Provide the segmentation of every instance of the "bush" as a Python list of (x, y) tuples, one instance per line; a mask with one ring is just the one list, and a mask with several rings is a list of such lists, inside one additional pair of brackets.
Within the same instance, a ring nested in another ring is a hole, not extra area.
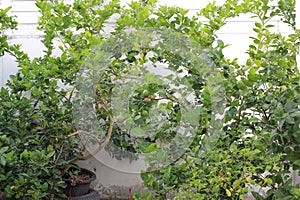
[[(1, 56), (5, 52), (16, 56), (20, 69), (7, 84), (10, 89), (2, 89), (0, 95), (0, 179), (7, 184), (1, 184), (0, 191), (5, 191), (9, 199), (63, 199), (62, 190), (65, 184), (60, 177), (78, 160), (89, 158), (99, 151), (84, 155), (79, 132), (93, 124), (84, 124), (78, 127), (80, 121), (89, 119), (89, 114), (82, 116), (87, 107), (78, 108), (85, 93), (80, 96), (80, 87), (90, 86), (94, 90), (91, 106), (102, 131), (89, 130), (88, 137), (104, 139), (104, 144), (111, 142), (105, 149), (119, 159), (126, 156), (116, 150), (114, 145), (133, 153), (145, 153), (149, 168), (142, 176), (145, 186), (155, 191), (155, 199), (165, 199), (170, 191), (175, 193), (175, 199), (242, 199), (252, 185), (269, 188), (266, 199), (291, 199), (299, 197), (299, 189), (290, 185), (289, 168), (299, 169), (299, 102), (299, 75), (295, 58), (299, 41), (299, 31), (295, 29), (294, 1), (276, 1), (262, 0), (246, 1), (228, 0), (220, 7), (211, 2), (194, 17), (187, 17), (188, 11), (177, 7), (157, 6), (156, 1), (133, 1), (126, 7), (121, 7), (118, 0), (113, 0), (106, 4), (102, 0), (88, 1), (76, 1), (72, 4), (66, 4), (62, 1), (46, 1), (40, 0), (35, 3), (42, 14), (37, 28), (45, 33), (43, 42), (46, 48), (44, 56), (29, 60), (27, 54), (20, 51), (18, 45), (10, 46), (5, 36), (1, 38)], [(228, 19), (245, 13), (253, 15), (258, 21), (252, 26), (255, 34), (252, 38), (253, 42), (249, 47), (247, 63), (240, 64), (237, 59), (226, 59), (222, 51), (228, 46), (216, 34)], [(286, 37), (271, 31), (272, 25), (269, 20), (279, 16), (295, 31)], [(172, 72), (165, 82), (148, 71), (144, 63), (163, 64)], [(16, 27), (15, 21), (6, 15), (7, 10), (1, 10), (1, 30)], [(103, 28), (115, 13), (120, 16), (112, 33), (105, 36)], [(137, 77), (142, 74), (145, 81), (126, 88), (120, 87), (130, 77)], [(185, 98), (175, 98), (177, 91), (184, 97), (191, 93), (195, 102), (189, 104)], [(90, 75), (93, 82), (79, 82), (86, 75)], [(58, 39), (60, 56), (53, 53), (56, 48), (54, 44)], [(177, 151), (186, 141), (191, 142), (183, 151)], [(123, 119), (128, 119), (123, 127), (119, 126)], [(155, 36), (159, 36), (161, 40), (152, 43)], [(164, 121), (163, 126), (157, 126), (156, 121)], [(157, 169), (158, 161), (166, 164)], [(155, 130), (151, 135), (143, 129)], [(264, 199), (258, 193), (253, 194), (259, 199)], [(200, 22), (201, 17), (205, 17), (208, 22)], [(187, 86), (176, 90), (173, 85), (180, 86)], [(91, 63), (85, 67), (87, 57)], [(124, 105), (125, 100), (130, 102), (130, 106)], [(151, 113), (154, 107), (160, 111)], [(99, 63), (107, 66), (99, 68)], [(151, 195), (143, 195), (148, 200)], [(106, 145), (100, 145), (99, 150)]]

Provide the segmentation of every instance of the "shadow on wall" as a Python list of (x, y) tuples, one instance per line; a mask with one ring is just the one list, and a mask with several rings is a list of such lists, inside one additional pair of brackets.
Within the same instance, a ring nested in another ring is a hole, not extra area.
[(130, 160), (125, 158), (121, 160), (113, 159), (106, 151), (101, 151), (91, 159), (84, 161), (78, 161), (79, 166), (90, 170), (95, 172), (97, 177), (92, 186), (94, 189), (100, 193), (101, 199), (127, 199), (135, 193), (133, 192), (144, 193), (147, 191), (143, 187), (143, 182), (139, 172), (146, 169), (145, 161), (141, 160)]

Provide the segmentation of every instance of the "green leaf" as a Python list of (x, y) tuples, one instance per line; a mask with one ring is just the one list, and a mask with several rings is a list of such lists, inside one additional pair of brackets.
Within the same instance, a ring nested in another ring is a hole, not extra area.
[(249, 72), (248, 77), (250, 81), (255, 82), (257, 81), (259, 77), (256, 73), (258, 68), (256, 67), (252, 67)]
[(143, 129), (139, 127), (136, 127), (132, 129), (131, 132), (133, 136), (138, 137), (144, 137), (146, 135), (144, 130)]
[(147, 193), (142, 195), (141, 198), (144, 200), (152, 200), (152, 193), (150, 192)]
[(264, 27), (268, 28), (272, 28), (276, 26), (272, 24), (267, 25)]
[(264, 200), (264, 197), (259, 194), (259, 193), (252, 191), (251, 193), (256, 200)]
[(258, 22), (255, 22), (255, 26), (259, 28), (262, 28), (262, 24)]
[(6, 164), (6, 158), (4, 156), (0, 156), (0, 165), (5, 166)]
[(258, 45), (260, 44), (260, 40), (258, 39), (254, 39), (253, 42)]
[(4, 154), (9, 148), (10, 147), (2, 147), (0, 150), (0, 155)]
[(257, 28), (253, 28), (254, 32), (259, 33), (261, 32), (261, 30)]
[(296, 197), (300, 197), (300, 188), (298, 187), (296, 188), (292, 188), (291, 191)]
[(3, 15), (6, 15), (8, 12), (12, 7), (10, 6), (5, 9), (1, 11), (2, 16)]
[(41, 184), (41, 188), (43, 191), (47, 191), (48, 189), (48, 183), (45, 182), (42, 186)]
[(33, 114), (31, 117), (34, 119), (38, 119), (43, 118), (41, 115), (37, 114)]
[(156, 143), (151, 143), (149, 146), (145, 147), (142, 148), (143, 153), (149, 153), (154, 152), (158, 150)]
[(300, 166), (300, 159), (296, 159), (298, 160), (294, 160), (293, 163), (295, 165)]
[(6, 155), (7, 162), (8, 160), (9, 162), (13, 159), (14, 153), (12, 150), (11, 152), (10, 152), (7, 154)]
[(18, 128), (16, 126), (12, 125), (13, 126), (10, 126), (7, 128), (11, 131), (15, 133), (18, 133)]
[(232, 194), (230, 190), (226, 188), (226, 194), (229, 198), (230, 196), (231, 198)]

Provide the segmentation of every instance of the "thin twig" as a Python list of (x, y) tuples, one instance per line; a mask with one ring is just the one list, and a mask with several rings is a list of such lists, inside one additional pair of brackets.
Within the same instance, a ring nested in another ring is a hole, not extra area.
[(241, 118), (242, 112), (242, 107), (244, 103), (244, 97), (242, 97), (239, 107), (238, 113), (237, 120), (235, 127), (236, 128), (239, 126)]
[(184, 107), (186, 106), (184, 105), (180, 102), (178, 98), (177, 98), (173, 95), (171, 95), (171, 97), (166, 96), (168, 97), (166, 98), (172, 101), (175, 101), (176, 102), (183, 107), (185, 111), (188, 111), (188, 108)]
[(268, 116), (266, 112), (262, 106), (261, 109), (263, 112), (263, 114), (268, 121), (270, 116)]
[(63, 149), (64, 145), (62, 145), (60, 149), (59, 153), (55, 161), (55, 163), (56, 165), (63, 151)]
[(86, 131), (80, 130), (77, 131), (72, 133), (66, 136), (54, 136), (52, 135), (50, 136), (56, 138), (61, 139), (66, 139), (72, 137), (76, 135), (79, 135), (81, 133), (87, 134), (88, 135), (95, 136), (95, 135)]

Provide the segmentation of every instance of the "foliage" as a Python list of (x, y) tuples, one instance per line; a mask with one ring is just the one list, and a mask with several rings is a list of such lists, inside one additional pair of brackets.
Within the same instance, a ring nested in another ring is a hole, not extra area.
[[(130, 10), (124, 12), (124, 18), (135, 18), (127, 21), (145, 21), (144, 26), (164, 26), (186, 34), (198, 41), (205, 47), (212, 47), (216, 41), (217, 45), (211, 52), (216, 64), (223, 73), (226, 92), (226, 105), (223, 128), (219, 133), (218, 141), (211, 148), (207, 148), (201, 136), (195, 138), (194, 143), (190, 146), (185, 155), (176, 162), (160, 170), (149, 168), (142, 176), (146, 186), (156, 191), (157, 198), (165, 199), (170, 189), (180, 193), (175, 198), (182, 199), (243, 199), (251, 185), (272, 188), (268, 190), (267, 199), (291, 199), (295, 198), (291, 184), (289, 174), (290, 167), (299, 169), (297, 158), (299, 145), (298, 139), (299, 135), (299, 72), (296, 66), (295, 60), (300, 33), (296, 30), (287, 37), (271, 31), (272, 25), (269, 20), (278, 15), (284, 17), (283, 21), (294, 27), (294, 14), (287, 11), (293, 11), (294, 1), (287, 2), (279, 1), (279, 6), (274, 6), (274, 2), (268, 1), (245, 1), (240, 4), (233, 1), (228, 1), (220, 7), (210, 4), (200, 12), (199, 16), (204, 16), (210, 21), (206, 23), (197, 22), (197, 17), (190, 21), (183, 9), (175, 8), (159, 7), (161, 12), (145, 14), (144, 15), (158, 15), (155, 17), (142, 19), (132, 14), (143, 8), (132, 7), (138, 4), (132, 4)], [(253, 31), (258, 35), (252, 37), (253, 41), (248, 50), (249, 58), (245, 64), (240, 65), (236, 60), (225, 59), (222, 50), (227, 47), (215, 34), (226, 22), (227, 18), (236, 16), (243, 13), (248, 13), (258, 20), (254, 25)], [(198, 28), (197, 35), (192, 30)], [(208, 113), (204, 116), (210, 118)], [(138, 26), (138, 22), (132, 24)]]
[[(156, 194), (134, 195), (138, 199), (166, 199), (171, 190), (175, 195), (174, 199), (242, 199), (252, 185), (269, 188), (267, 197), (254, 193), (257, 199), (291, 199), (299, 197), (299, 187), (292, 187), (289, 172), (290, 168), (300, 169), (299, 130), (300, 78), (295, 59), (299, 40), (299, 31), (295, 29), (294, 1), (227, 0), (221, 7), (211, 2), (195, 16), (189, 18), (187, 9), (157, 5), (157, 0), (134, 1), (123, 7), (115, 0), (105, 4), (103, 0), (78, 0), (71, 4), (60, 1), (37, 0), (36, 4), (41, 13), (38, 27), (44, 34), (43, 43), (46, 50), (43, 56), (30, 60), (26, 54), (20, 51), (18, 45), (8, 46), (7, 37), (1, 36), (0, 56), (8, 53), (16, 57), (20, 69), (7, 84), (8, 88), (0, 91), (0, 169), (1, 191), (5, 191), (9, 199), (60, 199), (62, 190), (65, 185), (60, 177), (76, 160), (90, 158), (94, 153), (86, 155), (79, 137), (81, 129), (90, 137), (101, 143), (94, 154), (108, 144), (105, 149), (118, 159), (129, 156), (132, 160), (136, 153), (149, 153), (147, 160), (150, 168), (142, 174), (145, 186)], [(253, 25), (254, 36), (247, 52), (248, 58), (246, 63), (240, 64), (237, 59), (227, 59), (222, 51), (228, 46), (218, 38), (218, 31), (225, 25), (227, 19), (247, 13), (257, 20)], [(271, 19), (278, 16), (294, 30), (293, 34), (285, 36), (272, 31)], [(164, 78), (149, 72), (145, 64), (164, 64), (172, 74)], [(6, 16), (8, 9), (1, 11), (1, 32), (8, 28), (16, 28), (16, 21)], [(95, 113), (98, 130), (86, 123), (80, 124), (89, 120), (90, 105)], [(191, 93), (197, 106), (174, 97), (178, 92), (184, 97)], [(115, 29), (106, 32), (112, 16), (118, 16)], [(141, 77), (143, 81), (123, 87), (129, 78)], [(195, 58), (205, 55), (204, 62), (213, 62), (209, 69)], [(179, 128), (183, 122), (193, 137), (181, 133)], [(178, 151), (182, 141), (190, 142), (184, 152)], [(89, 100), (89, 95), (93, 95), (91, 104), (81, 105), (83, 99)], [(161, 41), (153, 43), (154, 36), (160, 36)], [(158, 161), (165, 164), (161, 169), (156, 166)], [(92, 94), (82, 92), (88, 88), (92, 88)], [(217, 120), (216, 113), (222, 114), (223, 119)], [(131, 153), (124, 155), (116, 147)], [(207, 76), (216, 70), (218, 76)], [(176, 90), (172, 85), (185, 87)], [(121, 127), (121, 119), (127, 119)], [(208, 22), (200, 21), (204, 16)], [(153, 113), (153, 107), (160, 111)]]
[(3, 33), (7, 30), (12, 30), (17, 28), (17, 23), (13, 16), (8, 16), (7, 14), (11, 8), (12, 7), (9, 7), (5, 9), (0, 8), (0, 35), (1, 33), (0, 42), (0, 54), (1, 58), (5, 53), (7, 53), (15, 57), (18, 62), (27, 60), (28, 59), (26, 54), (20, 50), (20, 45), (15, 44), (13, 45), (9, 45), (7, 40), (8, 40), (7, 36)]
[[(39, 28), (45, 30), (45, 37), (43, 41), (47, 50), (44, 56), (29, 60), (27, 55), (19, 50), (19, 45), (8, 46), (6, 36), (1, 37), (3, 48), (1, 47), (1, 56), (4, 52), (15, 56), (20, 68), (17, 74), (12, 76), (8, 83), (9, 90), (2, 89), (0, 98), (1, 102), (1, 182), (1, 191), (5, 191), (8, 199), (59, 199), (65, 197), (61, 191), (66, 185), (62, 180), (62, 176), (73, 163), (75, 159), (82, 156), (82, 148), (77, 138), (68, 136), (76, 130), (72, 123), (72, 106), (71, 102), (72, 92), (68, 87), (73, 84), (75, 74), (79, 71), (80, 60), (90, 45), (86, 38), (92, 34), (101, 33), (104, 21), (117, 11), (116, 7), (113, 2), (103, 8), (91, 9), (91, 8), (102, 4), (102, 1), (76, 1), (72, 6), (62, 2), (38, 1), (36, 3), (43, 15), (40, 20)], [(56, 57), (53, 53), (53, 43), (54, 37), (58, 37), (64, 34), (65, 46), (60, 46), (62, 52), (69, 45), (69, 49)], [(16, 22), (10, 17), (6, 17), (7, 10), (1, 10), (1, 31), (6, 28), (16, 28)], [(79, 31), (85, 30), (80, 36), (72, 32), (74, 27)], [(50, 18), (53, 24), (42, 21)], [(96, 22), (92, 28), (91, 21)]]
[(15, 29), (17, 25), (16, 21), (11, 17), (7, 16), (8, 11), (12, 8), (9, 7), (8, 8), (0, 10), (0, 16), (1, 16), (0, 20), (1, 28), (0, 26), (1, 42), (1, 46), (0, 56), (3, 56), (5, 51), (7, 51), (7, 50), (9, 46), (7, 42), (7, 37), (5, 36), (3, 36), (3, 32), (7, 29)]
[(1, 122), (0, 129), (1, 137), (0, 135), (1, 142), (0, 147), (1, 151), (0, 158), (1, 169), (0, 173), (1, 185), (1, 191), (5, 190), (7, 198), (18, 199), (40, 199), (49, 194), (50, 185), (52, 181), (57, 181), (57, 184), (63, 184), (52, 178), (53, 174), (52, 167), (54, 163), (54, 151), (49, 148), (47, 150), (42, 148), (41, 141), (44, 139), (38, 135), (41, 128), (37, 122), (36, 124), (36, 118), (39, 114), (33, 107), (34, 103), (29, 99), (21, 97), (21, 95), (10, 94), (6, 89), (2, 88), (0, 93), (1, 105), (0, 103)]

